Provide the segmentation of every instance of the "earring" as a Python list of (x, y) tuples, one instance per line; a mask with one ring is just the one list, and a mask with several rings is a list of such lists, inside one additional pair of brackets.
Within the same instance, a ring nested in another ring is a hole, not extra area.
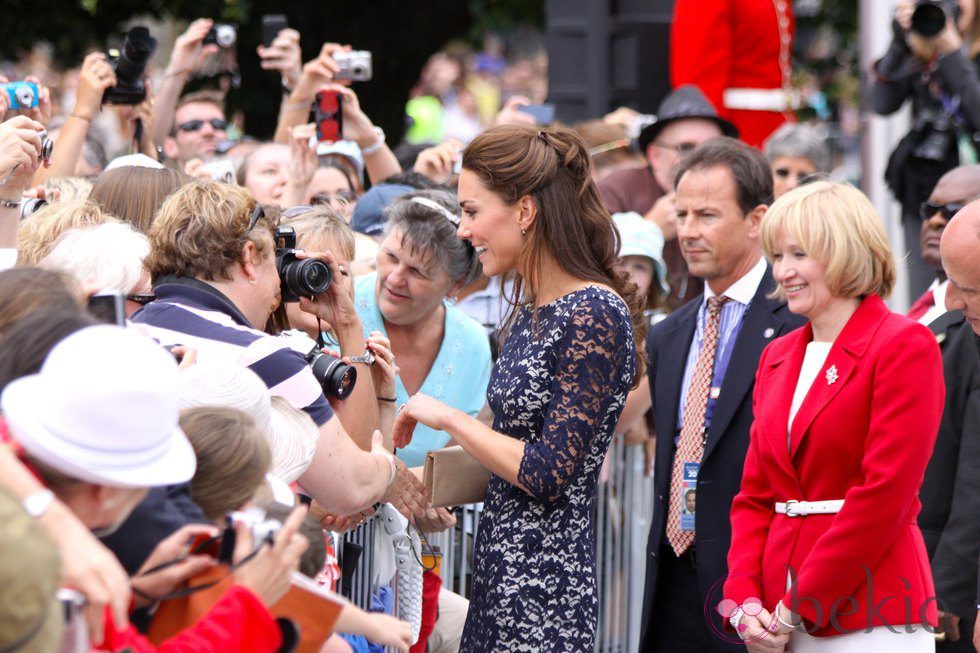
[(256, 278), (252, 277), (250, 277), (249, 280), (250, 283), (254, 285), (254, 284), (258, 283), (257, 282)]
[(521, 231), (522, 237), (526, 237), (526, 228), (522, 226), (521, 229)]

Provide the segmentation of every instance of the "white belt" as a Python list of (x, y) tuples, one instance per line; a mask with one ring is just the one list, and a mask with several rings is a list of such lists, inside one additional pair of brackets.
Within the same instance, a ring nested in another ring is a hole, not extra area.
[(723, 91), (723, 104), (726, 109), (783, 112), (795, 110), (800, 107), (800, 97), (798, 92), (780, 89), (732, 88), (728, 88)]
[(804, 516), (814, 514), (833, 514), (839, 512), (844, 504), (844, 500), (806, 501), (789, 500), (785, 502), (777, 502), (775, 505), (775, 511), (779, 514), (784, 514), (789, 517)]

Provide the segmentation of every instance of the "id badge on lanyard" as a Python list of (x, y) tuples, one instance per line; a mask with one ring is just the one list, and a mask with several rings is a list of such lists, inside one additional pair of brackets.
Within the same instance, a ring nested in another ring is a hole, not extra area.
[(697, 479), (699, 471), (700, 463), (686, 461), (683, 465), (683, 472), (678, 490), (674, 495), (681, 503), (680, 510), (680, 531), (695, 531)]

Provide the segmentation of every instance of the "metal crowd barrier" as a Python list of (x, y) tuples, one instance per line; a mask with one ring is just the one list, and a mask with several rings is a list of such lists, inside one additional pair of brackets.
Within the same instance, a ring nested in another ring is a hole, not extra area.
[[(599, 603), (599, 621), (595, 653), (624, 653), (638, 650), (644, 584), (646, 547), (653, 507), (653, 480), (644, 475), (644, 450), (642, 445), (626, 445), (621, 436), (615, 436), (609, 450), (604, 470), (597, 488), (595, 528)], [(458, 507), (456, 527), (445, 532), (427, 536), (429, 545), (438, 549), (442, 556), (441, 573), (444, 588), (469, 598), (473, 548), (483, 508), (482, 503)], [(382, 527), (374, 518), (346, 536), (364, 548), (352, 585), (352, 601), (366, 609), (371, 608), (371, 596), (377, 588), (371, 587), (374, 559), (373, 540), (375, 529)]]

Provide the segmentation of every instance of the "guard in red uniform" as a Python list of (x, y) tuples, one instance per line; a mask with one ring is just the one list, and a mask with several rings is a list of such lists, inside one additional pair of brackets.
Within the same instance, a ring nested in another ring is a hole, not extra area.
[(759, 148), (772, 132), (785, 122), (794, 120), (792, 113), (799, 105), (798, 95), (791, 91), (791, 57), (794, 22), (790, 0), (676, 0), (671, 36), (670, 64), (673, 88), (689, 83), (699, 86), (721, 115), (735, 125), (746, 143)]

